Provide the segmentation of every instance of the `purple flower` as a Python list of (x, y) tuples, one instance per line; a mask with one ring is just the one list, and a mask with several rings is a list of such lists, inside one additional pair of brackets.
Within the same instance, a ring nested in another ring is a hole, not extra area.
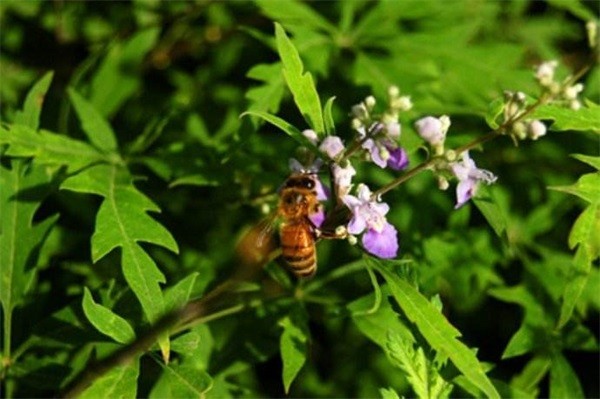
[(482, 181), (487, 184), (490, 184), (496, 181), (497, 177), (492, 172), (477, 168), (474, 161), (470, 157), (468, 151), (463, 153), (461, 162), (455, 162), (451, 164), (452, 171), (459, 181), (456, 190), (457, 201), (455, 207), (455, 209), (459, 208), (472, 198), (476, 191), (479, 183)]
[(326, 153), (330, 159), (334, 159), (337, 156), (344, 151), (344, 146), (341, 139), (336, 136), (327, 136), (322, 142), (319, 147), (320, 151)]
[(371, 200), (371, 191), (365, 184), (358, 184), (357, 196), (346, 195), (341, 199), (352, 212), (352, 218), (347, 227), (348, 234), (356, 235), (364, 232), (362, 239), (362, 243), (364, 247), (368, 252), (381, 258), (392, 258), (396, 256), (399, 248), (397, 237), (397, 232), (394, 226), (387, 222), (385, 215), (389, 212), (389, 207), (387, 204)]
[(387, 166), (394, 170), (402, 170), (408, 166), (408, 157), (405, 150), (399, 147), (395, 149), (390, 151), (389, 152), (390, 156), (387, 161)]
[(381, 168), (385, 168), (387, 165), (387, 160), (389, 157), (389, 153), (386, 148), (373, 139), (369, 138), (363, 142), (362, 147), (369, 152), (372, 161)]

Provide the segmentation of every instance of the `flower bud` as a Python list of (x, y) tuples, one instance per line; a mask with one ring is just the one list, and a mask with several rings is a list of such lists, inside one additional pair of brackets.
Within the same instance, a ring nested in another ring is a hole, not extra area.
[(564, 93), (564, 97), (569, 100), (575, 100), (580, 92), (582, 92), (584, 87), (582, 83), (577, 83), (577, 84), (570, 86), (566, 87), (563, 92)]
[(357, 239), (355, 235), (348, 235), (347, 238), (348, 243), (353, 246), (357, 244)]
[(546, 127), (541, 121), (537, 120), (533, 120), (528, 124), (527, 129), (527, 136), (533, 140), (537, 140), (540, 137), (544, 136), (546, 133)]
[(399, 96), (400, 92), (398, 87), (394, 85), (388, 88), (388, 94), (391, 99), (397, 98)]
[(351, 121), (351, 128), (354, 130), (358, 130), (362, 128), (364, 128), (364, 124), (357, 118), (353, 118)]
[(511, 134), (517, 138), (517, 139), (522, 140), (526, 139), (528, 136), (528, 126), (524, 125), (526, 124), (522, 122), (518, 122), (513, 125), (513, 128)]
[(335, 231), (335, 235), (339, 237), (344, 237), (348, 234), (346, 226), (342, 225), (340, 225), (336, 227)]
[(341, 139), (337, 136), (327, 136), (322, 142), (320, 146), (319, 145), (319, 150), (326, 154), (331, 159), (333, 159), (343, 152), (345, 149)]
[(360, 103), (361, 104), (357, 104), (352, 107), (352, 115), (356, 118), (360, 120), (366, 119), (368, 116), (368, 111), (364, 104)]
[(554, 80), (554, 76), (558, 63), (555, 59), (550, 61), (547, 61), (542, 63), (538, 66), (536, 70), (535, 77), (543, 87), (550, 87)]
[(437, 146), (443, 144), (450, 122), (449, 118), (445, 116), (438, 118), (429, 116), (420, 119), (415, 122), (415, 126), (420, 136), (432, 146)]
[(373, 95), (366, 97), (365, 102), (366, 108), (370, 110), (371, 109), (376, 105), (376, 100)]
[(449, 182), (448, 181), (445, 177), (441, 176), (439, 176), (438, 179), (438, 188), (443, 191), (447, 190), (449, 186)]
[(307, 138), (312, 144), (316, 145), (318, 141), (318, 137), (317, 133), (313, 130), (311, 129), (307, 129), (302, 132), (303, 136)]

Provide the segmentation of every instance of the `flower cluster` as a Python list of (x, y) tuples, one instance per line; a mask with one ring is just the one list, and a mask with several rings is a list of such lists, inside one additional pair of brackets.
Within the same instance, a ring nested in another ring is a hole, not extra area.
[[(492, 172), (479, 168), (468, 151), (497, 136), (508, 135), (515, 141), (528, 139), (537, 140), (546, 135), (547, 129), (543, 122), (535, 118), (533, 111), (540, 105), (553, 103), (577, 109), (582, 106), (577, 97), (583, 89), (582, 84), (574, 84), (570, 78), (560, 82), (555, 79), (557, 61), (549, 61), (537, 66), (534, 76), (543, 92), (537, 101), (532, 101), (522, 92), (505, 92), (504, 99), (499, 101), (493, 121), (489, 121), (494, 131), (456, 149), (446, 148), (446, 140), (451, 123), (449, 116), (426, 116), (417, 120), (414, 124), (415, 129), (428, 148), (429, 159), (409, 172), (374, 192), (364, 183), (353, 184), (353, 180), (358, 174), (352, 163), (362, 160), (393, 171), (400, 171), (408, 167), (408, 155), (400, 143), (402, 128), (399, 119), (400, 113), (412, 109), (411, 97), (401, 95), (397, 87), (391, 87), (388, 91), (387, 108), (380, 110), (374, 97), (367, 97), (351, 109), (353, 137), (344, 140), (334, 134), (321, 139), (313, 130), (307, 130), (302, 133), (318, 150), (322, 159), (321, 164), (305, 170), (296, 160), (291, 163), (292, 171), (316, 174), (316, 169), (325, 163), (328, 167), (334, 200), (330, 202), (334, 208), (332, 214), (343, 215), (341, 223), (324, 212), (311, 216), (312, 223), (318, 228), (325, 224), (327, 228), (335, 227), (335, 234), (331, 238), (347, 238), (352, 245), (360, 240), (362, 247), (369, 253), (381, 258), (395, 258), (399, 252), (398, 231), (386, 218), (391, 207), (381, 200), (381, 195), (422, 170), (432, 170), (437, 177), (440, 189), (447, 190), (451, 180), (456, 181), (456, 200), (454, 208), (460, 208), (473, 198), (481, 184), (492, 184), (498, 179)], [(316, 177), (319, 200), (331, 198), (331, 194)]]
[[(385, 218), (390, 208), (387, 204), (376, 198), (365, 184), (359, 183), (354, 191), (353, 179), (357, 173), (352, 163), (358, 160), (367, 160), (382, 168), (398, 171), (408, 167), (408, 153), (400, 146), (401, 127), (399, 120), (400, 113), (411, 109), (412, 105), (409, 96), (401, 96), (397, 88), (393, 87), (389, 89), (387, 108), (381, 112), (376, 111), (377, 102), (374, 97), (370, 96), (352, 108), (352, 127), (355, 135), (345, 144), (341, 137), (334, 135), (325, 136), (321, 141), (314, 130), (304, 130), (303, 134), (319, 151), (321, 156), (329, 166), (331, 181), (338, 205), (345, 208), (350, 212), (347, 222), (336, 229), (336, 235), (340, 238), (346, 238), (352, 243), (357, 242), (360, 235), (362, 247), (369, 253), (382, 258), (392, 258), (397, 256), (399, 247), (397, 230)], [(316, 173), (312, 168), (305, 168), (297, 161), (293, 160), (290, 165), (292, 171)], [(312, 223), (318, 228), (323, 224), (324, 214), (310, 216)], [(326, 190), (322, 188), (324, 195), (328, 196)]]
[(438, 174), (438, 180), (440, 188), (444, 190), (447, 189), (449, 184), (445, 174), (449, 174), (458, 180), (456, 188), (456, 200), (455, 209), (460, 207), (473, 197), (478, 187), (480, 182), (491, 184), (495, 182), (497, 178), (489, 171), (477, 168), (475, 162), (471, 159), (468, 151), (462, 152), (462, 159), (459, 161), (455, 160), (457, 154), (452, 150), (445, 151), (444, 146), (447, 132), (451, 123), (448, 116), (444, 115), (438, 118), (432, 116), (428, 116), (420, 119), (415, 122), (415, 127), (418, 133), (431, 147), (434, 152), (434, 155), (439, 157), (439, 161), (435, 165), (435, 169)]
[(544, 62), (537, 66), (535, 74), (536, 79), (544, 91), (552, 95), (555, 102), (562, 102), (568, 105), (572, 109), (577, 110), (581, 108), (581, 103), (578, 98), (579, 93), (584, 89), (582, 83), (570, 84), (568, 78), (561, 82), (560, 82), (555, 79), (555, 73), (559, 63), (555, 60), (554, 60)]

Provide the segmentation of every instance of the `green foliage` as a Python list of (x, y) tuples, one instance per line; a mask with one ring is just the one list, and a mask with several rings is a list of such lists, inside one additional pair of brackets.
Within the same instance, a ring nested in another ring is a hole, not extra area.
[[(0, 387), (3, 398), (65, 396), (80, 381), (78, 397), (215, 397), (427, 397), (597, 397), (600, 269), (600, 186), (598, 69), (583, 26), (597, 14), (590, 2), (576, 0), (528, 1), (343, 1), (145, 2), (48, 2), (2, 1), (0, 48), (0, 297), (2, 324)], [(352, 184), (366, 183), (374, 191), (398, 182), (380, 198), (391, 207), (385, 218), (399, 231), (399, 258), (385, 262), (365, 253), (361, 235), (344, 240), (326, 239), (350, 218), (336, 189), (330, 161), (302, 132), (313, 128), (320, 139), (332, 134), (360, 150), (365, 142), (352, 141), (356, 125), (352, 108), (372, 94), (376, 100), (370, 113), (383, 115), (392, 84), (414, 104), (410, 110), (400, 112), (401, 136), (397, 144), (407, 151), (410, 169), (397, 171), (348, 156), (356, 172)], [(318, 155), (325, 163), (318, 176), (333, 194), (324, 204), (330, 218), (317, 245), (318, 272), (311, 280), (299, 281), (286, 271), (277, 253), (261, 254), (255, 242), (275, 232), (278, 191), (289, 172), (289, 158), (310, 159)], [(453, 157), (438, 158), (419, 134), (414, 122), (427, 115), (451, 117), (445, 149), (468, 148), (477, 165), (499, 176), (494, 186), (479, 186), (471, 202), (454, 210), (456, 179), (447, 168), (448, 190), (439, 190), (435, 179)], [(529, 109), (524, 122), (539, 118), (549, 130), (536, 140), (510, 140), (508, 131), (492, 133), (505, 121), (505, 91), (524, 92)], [(556, 68), (556, 82), (582, 83), (581, 108), (535, 102), (547, 95), (534, 77), (538, 61), (569, 60)], [(127, 356), (103, 368), (113, 355)]]

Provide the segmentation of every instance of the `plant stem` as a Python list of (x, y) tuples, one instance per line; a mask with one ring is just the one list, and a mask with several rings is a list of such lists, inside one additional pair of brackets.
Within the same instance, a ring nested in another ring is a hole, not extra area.
[(5, 393), (5, 397), (8, 398), (12, 397), (12, 386), (9, 379), (5, 379), (9, 368), (12, 362), (11, 355), (11, 338), (12, 316), (12, 310), (8, 309), (4, 314), (3, 326), (4, 330), (3, 342), (2, 363), (2, 368), (0, 374), (0, 380), (4, 380)]

